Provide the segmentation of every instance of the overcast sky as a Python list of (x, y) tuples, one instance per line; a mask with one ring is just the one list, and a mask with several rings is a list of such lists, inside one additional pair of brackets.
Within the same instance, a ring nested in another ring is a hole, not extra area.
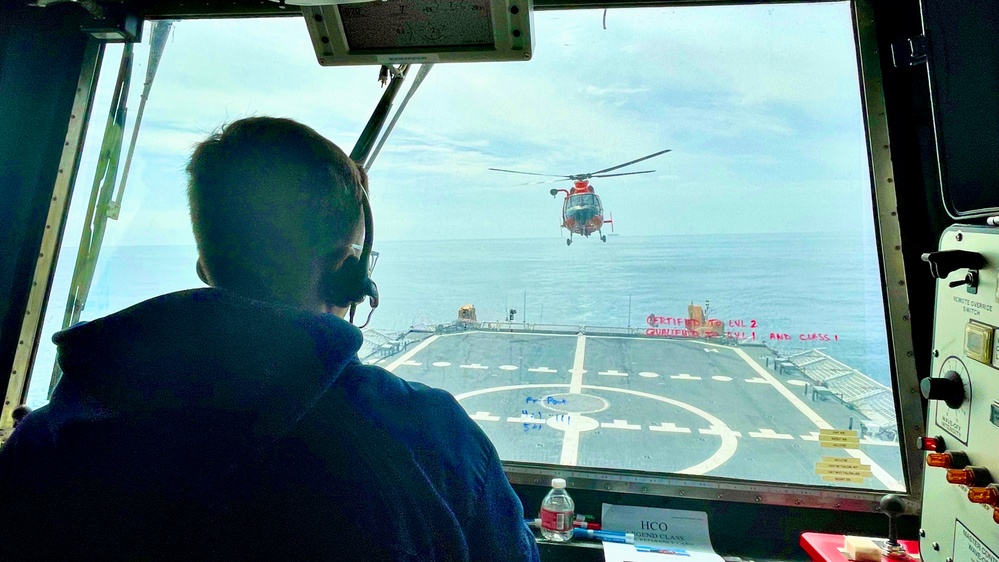
[[(529, 62), (437, 65), (428, 75), (372, 169), (372, 196), (379, 240), (558, 237), (561, 203), (547, 194), (551, 185), (516, 186), (530, 177), (487, 171), (491, 167), (555, 174), (590, 172), (668, 148), (673, 151), (627, 170), (656, 169), (655, 173), (593, 182), (621, 235), (774, 232), (872, 232), (868, 168), (849, 3), (609, 10), (603, 30), (601, 9), (535, 13), (535, 57)], [(301, 18), (264, 20), (185, 21), (174, 25), (149, 101), (119, 221), (110, 224), (106, 244), (193, 244), (186, 204), (184, 167), (193, 145), (226, 121), (253, 114), (296, 117), (349, 151), (381, 94), (376, 67), (320, 68)], [(121, 49), (109, 46), (70, 220), (69, 244), (76, 245)], [(129, 116), (136, 112), (148, 47), (139, 47)]]

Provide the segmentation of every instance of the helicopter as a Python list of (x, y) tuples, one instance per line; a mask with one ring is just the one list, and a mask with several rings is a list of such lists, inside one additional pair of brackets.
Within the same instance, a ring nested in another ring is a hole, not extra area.
[(559, 192), (564, 193), (561, 228), (567, 229), (570, 235), (565, 244), (571, 245), (573, 233), (587, 237), (595, 233), (599, 234), (601, 242), (607, 242), (607, 237), (602, 232), (602, 225), (611, 224), (613, 229), (613, 219), (604, 218), (601, 200), (589, 182), (590, 178), (600, 178), (651, 173), (656, 170), (637, 171), (611, 174), (606, 173), (670, 152), (670, 148), (628, 162), (593, 172), (568, 175), (556, 175), (492, 168), (488, 169), (493, 171), (560, 178), (517, 185), (536, 185), (570, 180), (574, 183), (570, 189), (552, 188), (549, 193), (555, 198)]

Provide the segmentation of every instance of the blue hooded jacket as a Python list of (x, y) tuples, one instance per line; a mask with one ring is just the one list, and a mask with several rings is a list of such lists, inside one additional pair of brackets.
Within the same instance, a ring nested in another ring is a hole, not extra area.
[(0, 506), (7, 517), (0, 527), (0, 560), (41, 559), (266, 559), (458, 561), (539, 560), (536, 542), (524, 522), (524, 512), (487, 437), (447, 392), (402, 380), (378, 367), (361, 365), (356, 356), (362, 340), (361, 331), (334, 315), (319, 315), (252, 300), (218, 289), (202, 289), (163, 295), (107, 317), (83, 323), (55, 335), (63, 376), (49, 404), (28, 415), (0, 451)]

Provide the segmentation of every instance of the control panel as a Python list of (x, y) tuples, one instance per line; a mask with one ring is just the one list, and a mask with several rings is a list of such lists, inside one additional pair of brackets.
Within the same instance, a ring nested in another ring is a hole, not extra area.
[(926, 435), (919, 438), (918, 447), (926, 453), (920, 543), (921, 558), (928, 562), (999, 562), (999, 282), (999, 228), (956, 225), (944, 232), (938, 251), (923, 255), (937, 281), (931, 376), (921, 381), (920, 390), (928, 402)]

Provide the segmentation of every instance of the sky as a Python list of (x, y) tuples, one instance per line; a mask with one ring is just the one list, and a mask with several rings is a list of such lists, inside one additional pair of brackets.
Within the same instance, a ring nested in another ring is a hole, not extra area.
[[(596, 180), (592, 183), (621, 235), (847, 232), (873, 234), (869, 174), (855, 51), (848, 3), (612, 9), (603, 28), (603, 9), (535, 13), (533, 61), (436, 65), (415, 95), (370, 172), (377, 240), (559, 237), (561, 203), (547, 192), (570, 184), (518, 185), (533, 178), (490, 171), (491, 167), (549, 174), (593, 172), (667, 148), (672, 152), (619, 171), (656, 170), (648, 174)], [(105, 245), (192, 244), (183, 169), (194, 145), (228, 121), (255, 114), (293, 117), (313, 127), (349, 152), (382, 92), (375, 67), (320, 67), (301, 18), (183, 21), (175, 24), (149, 98), (119, 219), (109, 224)], [(107, 51), (65, 240), (76, 248), (121, 50), (113, 45)], [(148, 44), (137, 47), (136, 79), (129, 102), (129, 130), (138, 105)]]

